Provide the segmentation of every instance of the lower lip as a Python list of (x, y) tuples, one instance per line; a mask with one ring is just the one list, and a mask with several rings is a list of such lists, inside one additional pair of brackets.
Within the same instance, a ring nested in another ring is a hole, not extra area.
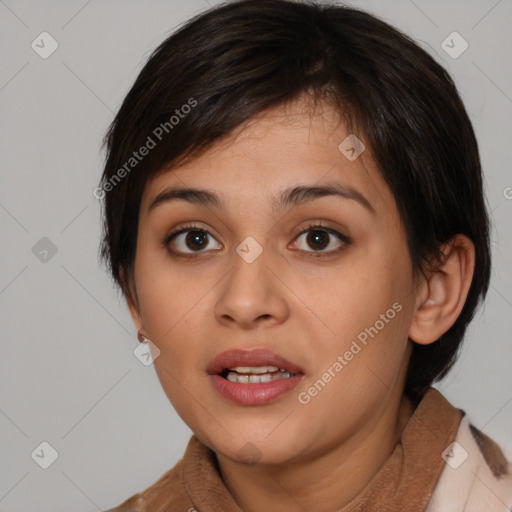
[(268, 403), (273, 401), (285, 393), (295, 388), (302, 378), (302, 373), (294, 376), (265, 383), (242, 384), (229, 381), (219, 375), (211, 375), (213, 385), (220, 394), (226, 399), (237, 404), (248, 405), (259, 405)]

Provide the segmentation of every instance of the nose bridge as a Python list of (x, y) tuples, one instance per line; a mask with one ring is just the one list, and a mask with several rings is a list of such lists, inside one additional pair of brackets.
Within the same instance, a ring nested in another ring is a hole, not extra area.
[(231, 257), (232, 265), (228, 285), (225, 291), (227, 293), (231, 292), (236, 293), (239, 301), (243, 301), (245, 295), (247, 303), (262, 299), (261, 295), (267, 294), (267, 288), (270, 283), (265, 283), (268, 278), (266, 266), (269, 265), (270, 247), (264, 248), (254, 237), (250, 236), (244, 239), (235, 249), (235, 254)]
[(287, 309), (285, 298), (271, 270), (273, 258), (269, 247), (264, 248), (255, 238), (248, 236), (236, 247), (231, 259), (232, 267), (222, 288), (215, 305), (215, 314), (221, 322), (229, 319), (246, 327), (259, 319), (273, 317), (275, 321), (282, 321)]

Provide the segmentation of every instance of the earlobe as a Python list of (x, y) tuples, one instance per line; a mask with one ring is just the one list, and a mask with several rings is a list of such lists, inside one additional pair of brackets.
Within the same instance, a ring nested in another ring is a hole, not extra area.
[(133, 299), (129, 296), (126, 297), (127, 304), (135, 326), (137, 331), (137, 338), (140, 343), (147, 343), (151, 341), (147, 336), (143, 326), (142, 317), (139, 305), (135, 303)]
[(463, 308), (473, 277), (475, 258), (475, 252), (473, 242), (466, 236), (459, 233), (442, 246), (443, 260), (437, 270), (432, 271), (427, 277), (422, 280), (418, 287), (416, 308), (409, 333), (409, 338), (416, 343), (426, 345), (434, 342), (454, 324)]

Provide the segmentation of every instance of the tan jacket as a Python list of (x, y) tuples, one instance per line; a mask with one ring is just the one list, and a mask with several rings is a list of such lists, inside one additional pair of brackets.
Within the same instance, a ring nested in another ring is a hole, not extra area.
[[(361, 492), (347, 505), (343, 507), (342, 512), (406, 511), (447, 512), (510, 512), (512, 508), (512, 466), (496, 443), (469, 423), (464, 411), (453, 407), (435, 388), (429, 388), (408, 422), (396, 447), (384, 464)], [(145, 490), (132, 496), (117, 507), (104, 512), (242, 512), (223, 483), (217, 470), (215, 454), (192, 435), (183, 458), (156, 482)]]

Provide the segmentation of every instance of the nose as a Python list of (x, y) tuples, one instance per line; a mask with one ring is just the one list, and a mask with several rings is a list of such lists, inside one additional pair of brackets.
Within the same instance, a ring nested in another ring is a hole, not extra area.
[(264, 250), (257, 259), (250, 263), (246, 261), (235, 252), (232, 259), (232, 266), (225, 279), (221, 281), (222, 285), (218, 287), (218, 296), (214, 308), (214, 313), (218, 322), (227, 327), (236, 327), (246, 330), (252, 330), (264, 325), (268, 327), (282, 323), (289, 317), (289, 304), (286, 297), (286, 288), (276, 276), (279, 272)]

